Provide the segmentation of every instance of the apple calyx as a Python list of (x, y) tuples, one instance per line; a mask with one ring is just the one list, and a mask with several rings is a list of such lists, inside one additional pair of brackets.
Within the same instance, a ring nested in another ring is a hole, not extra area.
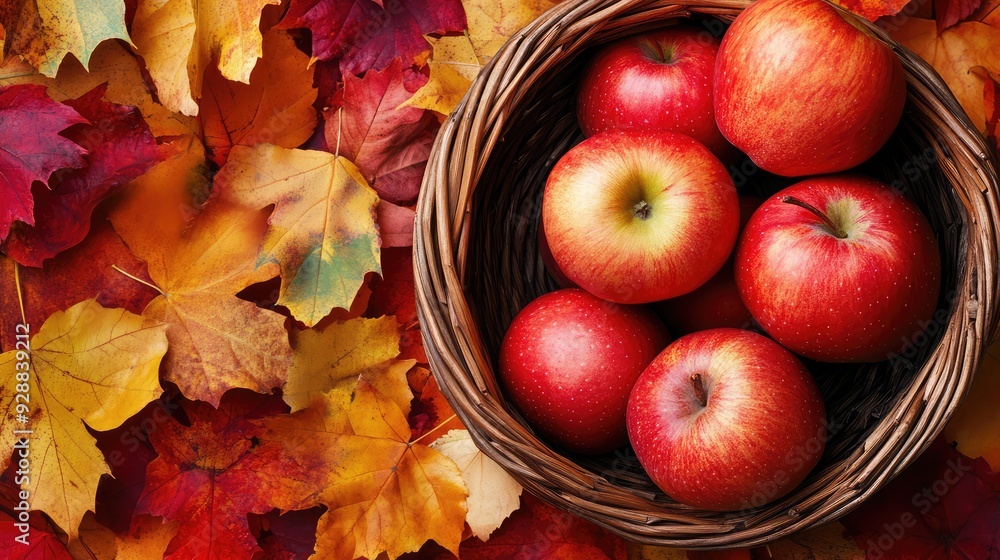
[(805, 209), (820, 218), (824, 224), (834, 236), (840, 239), (847, 239), (847, 234), (840, 228), (824, 213), (812, 205), (793, 196), (782, 196), (781, 202), (795, 205)]
[(694, 373), (690, 378), (696, 399), (703, 408), (707, 406), (708, 396), (700, 373)]
[(641, 200), (633, 206), (633, 212), (635, 217), (644, 220), (648, 219), (650, 215), (652, 210), (652, 206), (648, 204), (645, 200)]

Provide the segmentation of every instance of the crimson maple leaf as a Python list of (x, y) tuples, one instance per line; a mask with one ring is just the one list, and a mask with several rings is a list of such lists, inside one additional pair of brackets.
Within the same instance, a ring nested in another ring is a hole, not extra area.
[(1000, 473), (993, 473), (983, 458), (970, 459), (939, 437), (926, 452), (892, 482), (843, 519), (843, 523), (861, 549), (865, 550), (869, 559), (882, 560), (914, 558), (996, 558), (1000, 553)]
[(426, 80), (424, 76), (404, 68), (399, 58), (382, 71), (370, 70), (361, 78), (351, 75), (345, 75), (344, 87), (332, 100), (332, 109), (326, 112), (325, 134), (328, 148), (353, 161), (381, 198), (396, 204), (406, 205), (415, 201), (424, 170), (439, 123), (431, 112), (419, 108), (402, 106)]
[(145, 488), (136, 508), (136, 514), (146, 513), (180, 521), (181, 525), (167, 549), (165, 558), (180, 560), (226, 560), (249, 559), (260, 550), (248, 524), (247, 513), (265, 514), (273, 509), (294, 509), (305, 496), (320, 487), (322, 473), (311, 472), (293, 461), (285, 454), (279, 442), (263, 442), (258, 438), (265, 430), (256, 419), (282, 411), (283, 405), (278, 399), (240, 390), (227, 392), (222, 398), (218, 410), (201, 401), (185, 404), (184, 409), (191, 423), (188, 427), (172, 419), (163, 422), (148, 438), (159, 455), (147, 467)]
[(0, 89), (0, 180), (0, 243), (6, 239), (11, 226), (15, 220), (34, 225), (34, 207), (31, 189), (33, 181), (46, 181), (55, 170), (68, 167), (78, 167), (83, 164), (84, 149), (59, 133), (72, 125), (88, 122), (71, 107), (55, 102), (48, 96), (44, 87), (33, 85), (18, 85)]
[(91, 214), (100, 202), (112, 195), (165, 157), (158, 151), (156, 142), (140, 112), (135, 108), (102, 101), (108, 84), (102, 84), (77, 99), (64, 102), (90, 122), (69, 128), (63, 134), (87, 150), (85, 167), (54, 174), (48, 189), (38, 183), (33, 190), (35, 225), (15, 224), (4, 246), (5, 252), (23, 265), (40, 267), (44, 261), (81, 242), (89, 231)]
[(283, 28), (308, 27), (312, 33), (312, 57), (325, 60), (339, 58), (341, 71), (345, 74), (361, 74), (370, 69), (380, 70), (387, 67), (395, 57), (401, 58), (406, 66), (419, 66), (426, 61), (430, 53), (430, 46), (423, 35), (461, 32), (467, 28), (465, 13), (460, 0), (383, 0), (378, 3), (371, 0), (292, 0), (287, 13), (279, 26)]

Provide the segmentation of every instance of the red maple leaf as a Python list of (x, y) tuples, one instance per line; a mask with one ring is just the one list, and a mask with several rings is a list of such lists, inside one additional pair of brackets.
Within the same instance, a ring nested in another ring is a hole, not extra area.
[(415, 288), (412, 259), (412, 247), (394, 247), (381, 250), (382, 277), (374, 279), (372, 290), (364, 316), (370, 318), (393, 315), (403, 328), (403, 333), (400, 340), (400, 359), (415, 359), (419, 363), (427, 363), (419, 328), (414, 293)]
[(403, 67), (400, 60), (396, 59), (382, 71), (368, 71), (362, 79), (352, 75), (346, 75), (343, 89), (332, 99), (332, 108), (325, 113), (326, 122), (325, 129), (328, 148), (353, 161), (382, 199), (401, 205), (408, 205), (415, 201), (426, 163), (439, 123), (433, 114), (423, 109), (408, 106), (400, 107), (428, 78)]
[(247, 513), (265, 514), (275, 508), (292, 509), (309, 493), (320, 485), (319, 473), (311, 473), (290, 459), (278, 443), (263, 442), (258, 438), (265, 429), (254, 419), (288, 410), (278, 398), (254, 394), (244, 390), (228, 391), (222, 398), (218, 410), (201, 401), (185, 404), (184, 409), (192, 424), (185, 426), (171, 418), (148, 436), (159, 456), (147, 466), (145, 487), (135, 512), (156, 515), (181, 522), (177, 533), (167, 548), (165, 558), (181, 560), (226, 560), (249, 559), (260, 549), (247, 521)]
[(157, 455), (150, 442), (150, 435), (172, 420), (175, 415), (180, 415), (183, 400), (176, 386), (169, 385), (164, 393), (116, 429), (105, 432), (93, 432), (98, 445), (111, 469), (112, 476), (103, 476), (97, 489), (95, 514), (97, 522), (120, 534), (128, 533), (134, 518), (133, 514), (145, 484), (147, 466)]
[(966, 18), (978, 9), (983, 0), (934, 0), (934, 11), (937, 28), (939, 34), (946, 29), (958, 23)]
[(68, 167), (78, 167), (83, 164), (84, 149), (58, 133), (73, 125), (88, 122), (71, 107), (55, 102), (48, 96), (44, 87), (32, 85), (18, 85), (0, 89), (0, 178), (0, 243), (6, 238), (11, 226), (15, 220), (34, 225), (33, 202), (31, 188), (33, 181), (46, 181), (55, 170)]
[(430, 54), (430, 47), (423, 35), (464, 31), (467, 26), (465, 13), (460, 0), (434, 0), (430, 2), (419, 0), (382, 0), (381, 4), (370, 0), (292, 0), (286, 15), (278, 26), (284, 28), (309, 28), (312, 33), (312, 57), (324, 60), (339, 58), (341, 71), (345, 74), (361, 74), (370, 69), (380, 70), (387, 67), (395, 57), (401, 58), (406, 66), (420, 66)]
[(69, 128), (62, 134), (87, 150), (85, 167), (54, 174), (50, 183), (50, 189), (38, 184), (33, 188), (35, 225), (15, 224), (4, 246), (5, 252), (23, 265), (40, 267), (43, 261), (81, 242), (89, 231), (91, 215), (98, 203), (112, 195), (164, 158), (158, 151), (154, 138), (137, 108), (102, 101), (106, 88), (104, 83), (77, 99), (65, 102), (90, 122)]
[[(103, 216), (94, 216), (90, 232), (82, 243), (60, 254), (59, 258), (46, 262), (43, 268), (23, 268), (19, 271), (27, 323), (36, 331), (47, 317), (57, 311), (61, 311), (82, 300), (96, 296), (99, 303), (106, 307), (121, 307), (138, 314), (158, 292), (115, 271), (111, 265), (115, 265), (149, 282), (145, 263), (137, 259), (128, 249)], [(19, 323), (21, 318), (13, 271), (14, 263), (12, 259), (0, 255), (0, 319), (0, 324), (11, 325)], [(14, 329), (1, 329), (0, 334), (0, 349), (13, 349), (16, 341)]]
[(26, 545), (13, 540), (23, 534), (16, 525), (17, 521), (4, 513), (0, 513), (0, 557), (10, 560), (74, 560), (68, 551), (65, 545), (49, 524), (39, 512), (32, 512), (29, 521), (29, 531)]
[(1000, 474), (992, 472), (985, 460), (968, 458), (939, 437), (924, 454), (887, 486), (841, 521), (870, 560), (885, 560), (911, 558), (944, 558), (963, 559), (1000, 557)]

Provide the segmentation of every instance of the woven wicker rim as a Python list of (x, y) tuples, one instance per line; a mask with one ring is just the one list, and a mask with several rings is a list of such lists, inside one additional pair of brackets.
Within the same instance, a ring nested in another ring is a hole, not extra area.
[(506, 406), (494, 378), (495, 358), (489, 351), (465, 291), (470, 252), (493, 249), (471, 246), (473, 194), (492, 153), (504, 139), (537, 88), (559, 68), (589, 46), (680, 18), (699, 14), (732, 21), (750, 2), (734, 0), (701, 0), (677, 4), (659, 0), (567, 0), (513, 36), (484, 69), (456, 111), (445, 122), (434, 144), (418, 202), (414, 249), (416, 292), (422, 333), (430, 365), (444, 393), (482, 451), (495, 460), (536, 496), (635, 541), (648, 544), (701, 548), (755, 546), (837, 518), (860, 504), (909, 464), (941, 430), (970, 387), (974, 373), (997, 324), (998, 165), (989, 148), (935, 71), (873, 24), (857, 20), (896, 52), (907, 71), (908, 105), (921, 117), (913, 127), (932, 150), (963, 216), (952, 311), (941, 336), (883, 415), (849, 454), (814, 473), (794, 493), (766, 507), (736, 515), (696, 511), (614, 480), (559, 454), (537, 439)]

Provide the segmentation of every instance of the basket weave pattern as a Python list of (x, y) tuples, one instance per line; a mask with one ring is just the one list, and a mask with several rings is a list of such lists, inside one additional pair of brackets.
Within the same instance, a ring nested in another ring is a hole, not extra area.
[[(505, 401), (495, 378), (498, 348), (507, 325), (525, 304), (554, 287), (538, 255), (536, 237), (542, 188), (551, 165), (580, 138), (573, 102), (579, 68), (595, 45), (687, 17), (710, 32), (723, 29), (718, 20), (731, 21), (749, 2), (728, 0), (698, 1), (677, 4), (659, 0), (568, 0), (541, 17), (512, 38), (481, 73), (464, 100), (442, 127), (431, 154), (418, 205), (414, 255), (419, 315), (429, 361), (443, 391), (479, 447), (536, 496), (638, 542), (694, 548), (755, 546), (834, 519), (860, 503), (912, 461), (936, 437), (963, 397), (998, 321), (998, 164), (936, 72), (873, 25), (861, 22), (897, 52), (907, 73), (908, 101), (901, 125), (888, 145), (860, 170), (891, 183), (917, 202), (933, 224), (942, 252), (943, 280), (938, 315), (923, 331), (914, 334), (906, 350), (887, 362), (843, 368), (811, 364), (827, 404), (831, 435), (820, 465), (795, 492), (766, 506), (728, 513), (703, 512), (671, 501), (649, 481), (629, 451), (596, 460), (564, 456), (537, 438)], [(750, 167), (742, 169), (747, 178), (741, 190), (765, 194), (780, 185)]]

